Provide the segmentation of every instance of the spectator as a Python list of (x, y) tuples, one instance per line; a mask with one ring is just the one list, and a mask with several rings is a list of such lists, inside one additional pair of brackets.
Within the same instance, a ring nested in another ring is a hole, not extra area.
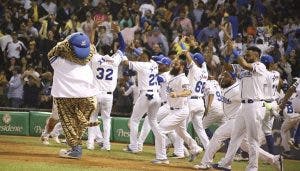
[(10, 107), (19, 108), (20, 108), (23, 102), (23, 85), (21, 75), (21, 69), (19, 66), (15, 66), (13, 70), (12, 71), (13, 74), (8, 83), (8, 91), (7, 96), (10, 102)]
[(23, 75), (22, 74), (22, 78), (24, 78), (23, 92), (23, 98), (24, 104), (23, 102), (24, 107), (29, 108), (36, 108), (39, 106), (40, 88), (40, 80), (34, 72), (29, 71), (25, 71)]
[(38, 32), (37, 28), (34, 27), (32, 19), (28, 19), (27, 22), (26, 28), (26, 32), (28, 36), (35, 39), (38, 38), (39, 34), (38, 36)]
[(52, 78), (53, 76), (51, 72), (46, 72), (42, 74), (41, 75), (41, 91), (40, 104), (40, 108), (51, 108), (52, 104), (52, 98), (51, 94), (52, 84)]
[(122, 15), (122, 18), (119, 24), (122, 30), (123, 29), (127, 27), (131, 27), (129, 28), (133, 27), (133, 22), (130, 16), (128, 11), (124, 11)]
[(139, 19), (138, 15), (135, 19), (135, 21), (136, 25), (133, 27), (128, 27), (130, 26), (126, 24), (123, 26), (125, 26), (123, 30), (121, 30), (122, 35), (125, 42), (128, 47), (134, 40), (134, 33), (139, 30)]
[(88, 35), (91, 40), (91, 38), (93, 33), (92, 33), (94, 22), (92, 19), (91, 12), (87, 12), (86, 15), (86, 20), (82, 23), (81, 24), (81, 28), (84, 33)]
[(197, 37), (197, 41), (201, 42), (199, 43), (204, 43), (208, 41), (209, 37), (213, 37), (214, 39), (218, 39), (219, 35), (218, 37), (218, 32), (219, 32), (217, 28), (216, 29), (216, 24), (215, 20), (210, 20), (209, 25), (210, 26), (206, 27), (202, 30), (200, 32)]
[(75, 32), (81, 31), (81, 24), (78, 20), (77, 16), (76, 15), (72, 15), (71, 17), (66, 23), (63, 34), (65, 35), (69, 35)]
[(38, 51), (36, 46), (36, 42), (33, 40), (32, 39), (29, 43), (29, 48), (25, 57), (28, 65), (29, 64), (36, 66), (40, 65), (40, 55)]
[(13, 58), (20, 59), (21, 55), (22, 50), (23, 51), (26, 51), (27, 49), (24, 44), (24, 43), (18, 40), (17, 34), (18, 33), (14, 32), (12, 34), (12, 38), (13, 40), (12, 41), (7, 43), (6, 49), (5, 51), (6, 55), (5, 55), (7, 59)]
[(188, 11), (187, 10), (183, 8), (180, 12), (179, 15), (179, 17), (174, 19), (175, 20), (180, 20), (177, 22), (179, 22), (182, 29), (182, 33), (185, 35), (189, 35), (193, 34), (193, 26), (191, 20), (187, 17), (188, 13)]
[(161, 49), (162, 47), (162, 53), (164, 54), (168, 54), (169, 50), (169, 47), (166, 37), (163, 35), (158, 27), (157, 27), (153, 29), (152, 33), (148, 34), (148, 35), (145, 41), (146, 41), (147, 45), (148, 45), (150, 50), (153, 49), (154, 44), (160, 44), (162, 45)]
[(57, 13), (57, 20), (59, 24), (60, 22), (61, 27), (64, 27), (66, 22), (70, 19), (72, 11), (70, 4), (70, 2), (68, 1), (62, 1), (62, 6), (58, 8)]
[(42, 8), (49, 14), (55, 14), (56, 16), (57, 12), (57, 5), (53, 2), (51, 1), (53, 0), (45, 0), (41, 5)]

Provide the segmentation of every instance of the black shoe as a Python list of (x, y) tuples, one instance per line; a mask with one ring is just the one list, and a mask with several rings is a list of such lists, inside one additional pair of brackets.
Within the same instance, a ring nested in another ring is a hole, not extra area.
[(231, 171), (231, 169), (230, 168), (226, 168), (221, 166), (218, 165), (220, 164), (215, 164), (217, 163), (213, 164), (212, 163), (212, 167), (217, 170), (227, 171)]

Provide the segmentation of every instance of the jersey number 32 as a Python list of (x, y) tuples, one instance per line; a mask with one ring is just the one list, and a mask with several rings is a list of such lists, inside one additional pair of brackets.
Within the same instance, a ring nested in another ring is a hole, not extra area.
[(101, 80), (103, 79), (108, 80), (112, 80), (113, 70), (109, 68), (105, 70), (104, 68), (97, 68), (98, 74), (97, 73), (96, 78)]

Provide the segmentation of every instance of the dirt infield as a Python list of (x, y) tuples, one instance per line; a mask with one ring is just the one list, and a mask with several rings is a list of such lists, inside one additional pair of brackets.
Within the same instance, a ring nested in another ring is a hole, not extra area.
[[(169, 170), (175, 171), (192, 170), (190, 166), (179, 166), (174, 163), (174, 165), (166, 166), (162, 166), (152, 165), (149, 160), (144, 160), (144, 157), (139, 160), (125, 159), (112, 153), (111, 157), (101, 157), (101, 154), (92, 154), (97, 152), (96, 151), (92, 153), (85, 150), (82, 159), (78, 160), (66, 159), (59, 158), (57, 154), (59, 150), (60, 145), (46, 147), (42, 145), (35, 142), (31, 144), (31, 140), (34, 139), (38, 142), (38, 138), (26, 137), (19, 137), (21, 141), (21, 139), (25, 140), (29, 139), (29, 142), (19, 142), (7, 141), (6, 137), (0, 136), (0, 160), (11, 161), (34, 162), (32, 163), (41, 162), (45, 162), (49, 164), (68, 164), (82, 168), (96, 167), (100, 169), (101, 168), (114, 168), (117, 170), (121, 169), (130, 170), (156, 170), (160, 171)], [(11, 138), (18, 138), (11, 135)], [(135, 155), (133, 154), (125, 154), (128, 155)], [(110, 153), (108, 152), (102, 152), (105, 153)]]
[[(79, 160), (58, 158), (58, 153), (61, 148), (66, 148), (66, 144), (56, 144), (50, 140), (51, 144), (48, 146), (42, 145), (38, 137), (10, 136), (0, 135), (0, 171), (17, 171), (21, 170), (40, 171), (50, 171), (54, 170), (56, 171), (60, 170), (67, 171), (80, 171), (84, 170), (93, 171), (99, 170), (104, 171), (127, 171), (138, 170), (169, 171), (167, 170), (176, 171), (184, 171), (193, 170), (193, 165), (198, 163), (202, 157), (203, 153), (199, 155), (194, 162), (190, 163), (185, 159), (175, 159), (169, 158), (170, 162), (169, 166), (154, 165), (149, 162), (155, 157), (153, 146), (145, 146), (143, 152), (138, 154), (131, 154), (121, 151), (125, 144), (113, 143), (111, 152), (101, 151), (98, 146), (94, 151), (83, 150), (83, 157)], [(299, 171), (300, 165), (300, 160), (284, 160), (285, 171)], [(247, 162), (234, 162), (232, 166), (234, 171), (241, 171), (246, 168)], [(264, 164), (260, 160), (259, 167), (259, 171), (271, 171), (275, 170), (273, 166)], [(219, 161), (224, 155), (223, 153), (217, 153), (214, 161)]]

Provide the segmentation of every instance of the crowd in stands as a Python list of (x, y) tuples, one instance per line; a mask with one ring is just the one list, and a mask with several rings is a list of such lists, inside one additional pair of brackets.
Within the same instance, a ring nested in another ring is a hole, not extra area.
[[(52, 70), (47, 57), (49, 50), (71, 33), (81, 31), (94, 38), (92, 40), (100, 54), (113, 54), (118, 48), (117, 34), (111, 32), (111, 24), (116, 21), (120, 26), (126, 45), (126, 56), (131, 60), (137, 60), (143, 49), (148, 49), (153, 56), (162, 54), (171, 58), (182, 53), (182, 45), (191, 52), (201, 52), (204, 56), (211, 74), (216, 76), (220, 73), (225, 56), (231, 55), (234, 48), (243, 50), (250, 46), (255, 45), (261, 49), (263, 54), (271, 54), (277, 63), (282, 77), (289, 85), (294, 77), (300, 77), (300, 4), (295, 0), (71, 0), (0, 0), (0, 103), (0, 107), (51, 108), (52, 104), (51, 92)], [(118, 86), (114, 94), (114, 103), (113, 112), (130, 113), (132, 104), (132, 96), (123, 96), (125, 90), (135, 83), (130, 78), (135, 74), (121, 68)], [(102, 21), (97, 27), (94, 36), (93, 28), (96, 21)]]

